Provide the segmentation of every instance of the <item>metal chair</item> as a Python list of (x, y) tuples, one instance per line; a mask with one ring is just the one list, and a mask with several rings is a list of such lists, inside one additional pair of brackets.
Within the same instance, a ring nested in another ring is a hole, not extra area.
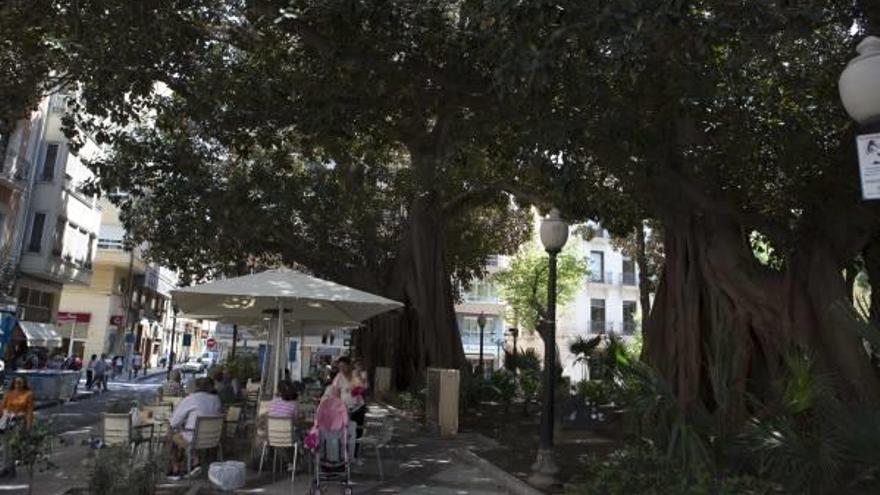
[(296, 428), (294, 424), (294, 418), (286, 417), (270, 417), (267, 418), (267, 440), (264, 442), (260, 458), (259, 471), (261, 474), (266, 451), (266, 447), (273, 448), (273, 464), (272, 462), (273, 482), (275, 477), (275, 467), (277, 463), (277, 459), (278, 449), (293, 449), (293, 459), (291, 477), (291, 483), (295, 483), (295, 476), (299, 447), (299, 443)]
[(219, 460), (223, 460), (221, 440), (222, 436), (224, 416), (198, 416), (192, 433), (192, 439), (186, 449), (187, 461), (187, 472), (192, 472), (192, 460), (193, 452), (208, 450), (213, 449), (217, 449), (217, 455)]
[(165, 439), (170, 428), (169, 421), (172, 415), (172, 406), (168, 404), (143, 405), (140, 410), (154, 426), (154, 439), (155, 443), (162, 443)]
[(393, 437), (393, 425), (386, 419), (380, 422), (365, 424), (365, 434), (357, 441), (361, 448), (361, 453), (366, 448), (372, 447), (374, 449), (376, 456), (380, 480), (384, 480), (384, 472), (380, 453), (380, 449), (388, 447)]
[[(130, 449), (132, 458), (142, 444), (147, 443), (150, 453), (152, 452), (153, 424), (146, 424), (133, 428), (131, 415), (127, 413), (121, 413), (117, 414), (109, 413), (104, 413), (102, 419), (103, 443), (107, 446), (122, 446)], [(149, 430), (149, 437), (143, 434), (145, 430)]]

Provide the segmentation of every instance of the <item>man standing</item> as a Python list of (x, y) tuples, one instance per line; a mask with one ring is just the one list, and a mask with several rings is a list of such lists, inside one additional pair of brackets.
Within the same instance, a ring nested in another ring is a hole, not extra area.
[(98, 389), (99, 390), (107, 391), (108, 388), (107, 383), (107, 369), (106, 354), (102, 354), (100, 359), (94, 363), (93, 370), (93, 384), (97, 383)]
[(135, 353), (132, 358), (131, 367), (131, 371), (129, 375), (129, 381), (132, 377), (132, 373), (135, 378), (137, 377), (140, 370), (142, 366), (142, 358), (140, 353)]
[(87, 382), (86, 383), (86, 388), (90, 391), (94, 382), (94, 369), (97, 362), (97, 355), (93, 354), (91, 357), (89, 362), (87, 366), (86, 375)]
[[(201, 416), (223, 416), (223, 410), (220, 398), (213, 393), (213, 381), (209, 378), (204, 377), (194, 380), (195, 391), (182, 400), (175, 408), (170, 421), (170, 442), (167, 442), (170, 450), (170, 469), (168, 475), (170, 480), (179, 479), (182, 474), (183, 454), (191, 441), (197, 418)], [(199, 461), (194, 451), (193, 456), (193, 470), (187, 475), (195, 476), (200, 469)]]

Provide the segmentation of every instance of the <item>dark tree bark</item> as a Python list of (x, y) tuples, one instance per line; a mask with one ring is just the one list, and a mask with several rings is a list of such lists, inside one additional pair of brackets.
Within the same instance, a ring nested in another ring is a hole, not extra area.
[(396, 315), (387, 315), (374, 319), (361, 334), (364, 358), (368, 367), (385, 366), (392, 368), (392, 385), (399, 390), (422, 387), (425, 368), (438, 367), (465, 370), (467, 365), (455, 314), (453, 293), (447, 257), (446, 222), (443, 202), (434, 188), (437, 170), (443, 158), (445, 126), (438, 123), (437, 129), (422, 140), (409, 144), (416, 181), (423, 187), (409, 206), (408, 226), (401, 239), (396, 261), (390, 274), (387, 295), (406, 304), (406, 311)]
[(665, 218), (666, 261), (652, 312), (646, 324), (644, 357), (669, 381), (684, 404), (696, 401), (712, 406), (712, 387), (708, 375), (710, 342), (721, 332), (727, 332), (733, 355), (732, 397), (739, 400), (730, 414), (743, 410), (746, 392), (768, 399), (770, 386), (781, 375), (785, 354), (798, 345), (814, 355), (821, 369), (833, 374), (840, 385), (841, 396), (847, 400), (874, 403), (878, 400), (878, 382), (868, 356), (857, 337), (844, 331), (831, 310), (835, 303), (847, 300), (841, 260), (832, 246), (817, 232), (788, 259), (784, 272), (771, 271), (756, 262), (741, 225), (721, 215), (698, 210)]

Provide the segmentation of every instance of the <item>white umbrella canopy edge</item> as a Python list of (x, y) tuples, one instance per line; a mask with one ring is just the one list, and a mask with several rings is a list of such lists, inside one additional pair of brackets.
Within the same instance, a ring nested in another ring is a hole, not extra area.
[(373, 294), (311, 276), (299, 271), (282, 268), (208, 283), (172, 291), (172, 298), (185, 313), (222, 315), (236, 317), (259, 317), (266, 311), (277, 310), (279, 299), (285, 310), (293, 310), (295, 320), (330, 320), (361, 321), (381, 313), (403, 307), (402, 303)]

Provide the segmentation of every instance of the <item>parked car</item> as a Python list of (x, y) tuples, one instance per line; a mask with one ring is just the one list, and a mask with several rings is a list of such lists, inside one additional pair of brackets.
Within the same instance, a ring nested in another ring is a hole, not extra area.
[(201, 362), (201, 357), (191, 357), (181, 365), (181, 371), (187, 373), (185, 372), (196, 373), (201, 373), (205, 371), (206, 365)]
[(208, 368), (210, 368), (216, 365), (218, 361), (219, 353), (215, 352), (204, 352), (200, 358), (200, 362)]

